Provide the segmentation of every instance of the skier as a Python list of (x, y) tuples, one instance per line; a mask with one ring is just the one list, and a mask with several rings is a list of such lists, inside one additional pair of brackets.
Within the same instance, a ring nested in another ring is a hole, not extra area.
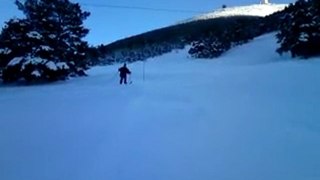
[(121, 85), (124, 81), (124, 84), (127, 84), (127, 74), (131, 74), (130, 70), (126, 67), (126, 63), (124, 63), (124, 65), (117, 70), (120, 72), (120, 83)]

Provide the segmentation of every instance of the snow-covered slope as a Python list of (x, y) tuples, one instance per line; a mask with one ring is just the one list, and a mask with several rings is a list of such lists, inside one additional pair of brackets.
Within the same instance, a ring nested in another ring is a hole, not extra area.
[(320, 100), (320, 59), (305, 61), (292, 60), (288, 57), (280, 57), (275, 53), (276, 41), (273, 34), (255, 38), (253, 42), (233, 49), (224, 56), (215, 60), (194, 60), (187, 58), (186, 51), (175, 52), (147, 61), (145, 65), (145, 81), (143, 81), (143, 62), (128, 64), (133, 73), (132, 78), (133, 84), (125, 86), (118, 85), (117, 66), (99, 67), (92, 69), (89, 77), (48, 85), (25, 87), (0, 87), (0, 180), (20, 180), (24, 179), (37, 180), (126, 180), (130, 179), (149, 180), (153, 179), (168, 180), (320, 180)]
[(288, 5), (286, 4), (255, 4), (251, 5), (243, 6), (232, 7), (222, 8), (215, 11), (200, 15), (184, 21), (180, 22), (181, 23), (189, 22), (191, 21), (209, 19), (221, 17), (240, 16), (242, 15), (247, 16), (266, 16), (282, 10)]

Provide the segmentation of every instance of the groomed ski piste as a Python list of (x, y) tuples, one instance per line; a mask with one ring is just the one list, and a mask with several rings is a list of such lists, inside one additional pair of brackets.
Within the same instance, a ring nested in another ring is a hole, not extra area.
[(87, 77), (47, 85), (29, 86), (0, 86), (0, 180), (7, 180), (149, 180), (320, 180), (320, 59), (301, 60), (291, 59), (289, 55), (280, 56), (274, 51), (277, 47), (275, 34), (268, 34), (257, 38), (250, 43), (234, 48), (219, 58), (211, 60), (188, 59), (187, 50), (176, 51), (162, 56), (147, 60), (145, 64), (145, 77), (143, 81), (143, 62), (127, 64), (133, 73), (131, 79), (133, 83), (129, 85), (119, 85), (117, 71), (120, 64), (109, 66), (91, 68)]

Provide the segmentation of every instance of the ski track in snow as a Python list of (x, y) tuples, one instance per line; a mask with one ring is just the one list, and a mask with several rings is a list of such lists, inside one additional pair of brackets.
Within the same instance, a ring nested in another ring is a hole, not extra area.
[(71, 180), (103, 180), (107, 179), (116, 180), (138, 179), (143, 180), (207, 180), (211, 179), (224, 180), (313, 180), (320, 179), (320, 111), (319, 107), (320, 77), (320, 59), (305, 61), (293, 60), (287, 56), (280, 57), (275, 53), (276, 41), (273, 33), (256, 38), (253, 42), (232, 49), (220, 58), (213, 60), (194, 60), (187, 58), (186, 49), (149, 60), (145, 63), (146, 80), (142, 80), (143, 62), (138, 62), (127, 65), (132, 71), (133, 84), (125, 86), (118, 85), (117, 69), (120, 65), (93, 68), (89, 72), (90, 76), (53, 84), (25, 87), (14, 87), (0, 86), (0, 180), (19, 180), (23, 179), (44, 180), (66, 179)]

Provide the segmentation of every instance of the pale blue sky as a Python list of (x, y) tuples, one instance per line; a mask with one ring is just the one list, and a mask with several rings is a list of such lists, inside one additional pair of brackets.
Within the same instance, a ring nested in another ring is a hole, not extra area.
[[(83, 9), (91, 12), (91, 16), (85, 21), (86, 27), (90, 28), (90, 32), (86, 39), (91, 45), (106, 44), (114, 41), (123, 38), (173, 24), (177, 22), (194, 16), (198, 14), (197, 12), (208, 12), (221, 7), (224, 3), (228, 6), (233, 6), (255, 4), (259, 3), (260, 0), (110, 0), (106, 1), (100, 0), (74, 0), (71, 2), (78, 2), (83, 5)], [(0, 23), (2, 27), (5, 21), (14, 16), (21, 16), (21, 14), (14, 5), (14, 0), (0, 0)], [(110, 5), (132, 7), (143, 7), (157, 9), (171, 9), (195, 11), (195, 12), (177, 12), (144, 10), (140, 9), (116, 8), (106, 7), (100, 5)], [(274, 3), (290, 3), (296, 0), (270, 0)]]

